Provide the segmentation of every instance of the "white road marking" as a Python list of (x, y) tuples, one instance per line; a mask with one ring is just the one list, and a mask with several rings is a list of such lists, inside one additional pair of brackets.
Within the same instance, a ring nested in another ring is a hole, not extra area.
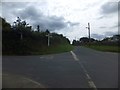
[(73, 57), (76, 61), (80, 61), (79, 60), (73, 51), (70, 51), (73, 56)]
[[(31, 79), (19, 75), (14, 75), (14, 74), (6, 74), (6, 73), (3, 74), (2, 75), (4, 79), (3, 79), (6, 82), (6, 81), (11, 80), (13, 79), (15, 85), (20, 84), (20, 86), (19, 85), (16, 87), (21, 88), (22, 87), (23, 88), (24, 87), (25, 89), (26, 87), (30, 87), (30, 88), (47, 88), (38, 82), (35, 81)], [(11, 83), (7, 83), (6, 85), (8, 84), (11, 87), (12, 84)], [(24, 85), (28, 85), (24, 87)], [(16, 84), (17, 81), (17, 84)], [(23, 86), (23, 87), (22, 87)]]
[(49, 56), (40, 56), (40, 59), (53, 59), (53, 56), (51, 55)]
[(96, 85), (95, 85), (87, 71), (83, 65), (79, 60), (76, 55), (73, 51), (70, 51), (73, 57), (77, 62), (78, 60), (78, 62), (83, 70), (85, 74), (90, 88), (94, 88), (92, 89), (97, 90)]
[(40, 59), (43, 59), (45, 57), (40, 57)]
[(87, 73), (86, 76), (89, 78), (87, 79), (91, 79), (91, 78)]
[(41, 87), (42, 88), (46, 88), (44, 86), (39, 83), (28, 78), (24, 78), (25, 80), (29, 80), (28, 81), (33, 83)]

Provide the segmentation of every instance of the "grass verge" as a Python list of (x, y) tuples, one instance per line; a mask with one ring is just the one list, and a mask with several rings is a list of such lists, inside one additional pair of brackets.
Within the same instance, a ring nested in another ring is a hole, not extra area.
[(67, 44), (63, 45), (59, 45), (55, 46), (45, 47), (39, 49), (35, 52), (31, 52), (32, 55), (38, 55), (51, 54), (55, 54), (59, 53), (68, 52), (74, 49), (74, 46)]
[(99, 45), (92, 45), (90, 46), (85, 46), (89, 48), (90, 48), (101, 51), (108, 52), (113, 52), (120, 53), (120, 46), (111, 46)]
[(28, 52), (26, 49), (27, 48), (19, 50), (19, 52), (11, 52), (13, 51), (7, 52), (5, 52), (1, 55), (6, 55), (10, 56), (13, 55), (11, 56), (17, 55), (21, 55), (19, 56), (23, 55), (27, 56), (25, 55), (42, 55), (51, 54), (55, 54), (59, 53), (68, 52), (74, 49), (74, 46), (69, 44), (60, 44), (62, 45), (57, 45), (46, 47), (48, 46), (41, 46), (43, 47), (40, 46), (32, 47), (32, 49), (30, 48)]

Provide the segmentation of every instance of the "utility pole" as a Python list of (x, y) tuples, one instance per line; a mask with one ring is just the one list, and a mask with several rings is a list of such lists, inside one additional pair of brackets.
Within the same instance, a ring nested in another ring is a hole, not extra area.
[(37, 27), (37, 31), (40, 32), (40, 28), (38, 24)]
[(88, 23), (88, 26), (86, 27), (88, 30), (88, 34), (89, 40), (89, 44), (90, 46), (90, 41), (91, 43), (90, 38), (90, 23)]
[(50, 37), (52, 37), (49, 33), (46, 35), (48, 38), (48, 48), (50, 45)]

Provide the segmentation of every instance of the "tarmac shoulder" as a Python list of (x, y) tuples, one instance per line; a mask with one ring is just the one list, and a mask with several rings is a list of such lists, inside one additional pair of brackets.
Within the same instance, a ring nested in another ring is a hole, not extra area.
[(20, 75), (9, 74), (7, 73), (3, 73), (2, 76), (2, 88), (46, 88), (44, 86), (37, 82), (28, 78), (20, 76)]

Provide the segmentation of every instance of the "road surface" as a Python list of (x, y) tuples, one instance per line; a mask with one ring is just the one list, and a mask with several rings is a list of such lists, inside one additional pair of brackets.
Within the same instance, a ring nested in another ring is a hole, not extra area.
[(18, 75), (29, 79), (41, 84), (46, 88), (96, 88), (118, 88), (118, 54), (116, 53), (103, 52), (97, 51), (83, 47), (76, 47), (73, 51), (59, 54), (46, 55), (30, 56), (3, 56), (2, 63), (3, 74), (4, 73)]

